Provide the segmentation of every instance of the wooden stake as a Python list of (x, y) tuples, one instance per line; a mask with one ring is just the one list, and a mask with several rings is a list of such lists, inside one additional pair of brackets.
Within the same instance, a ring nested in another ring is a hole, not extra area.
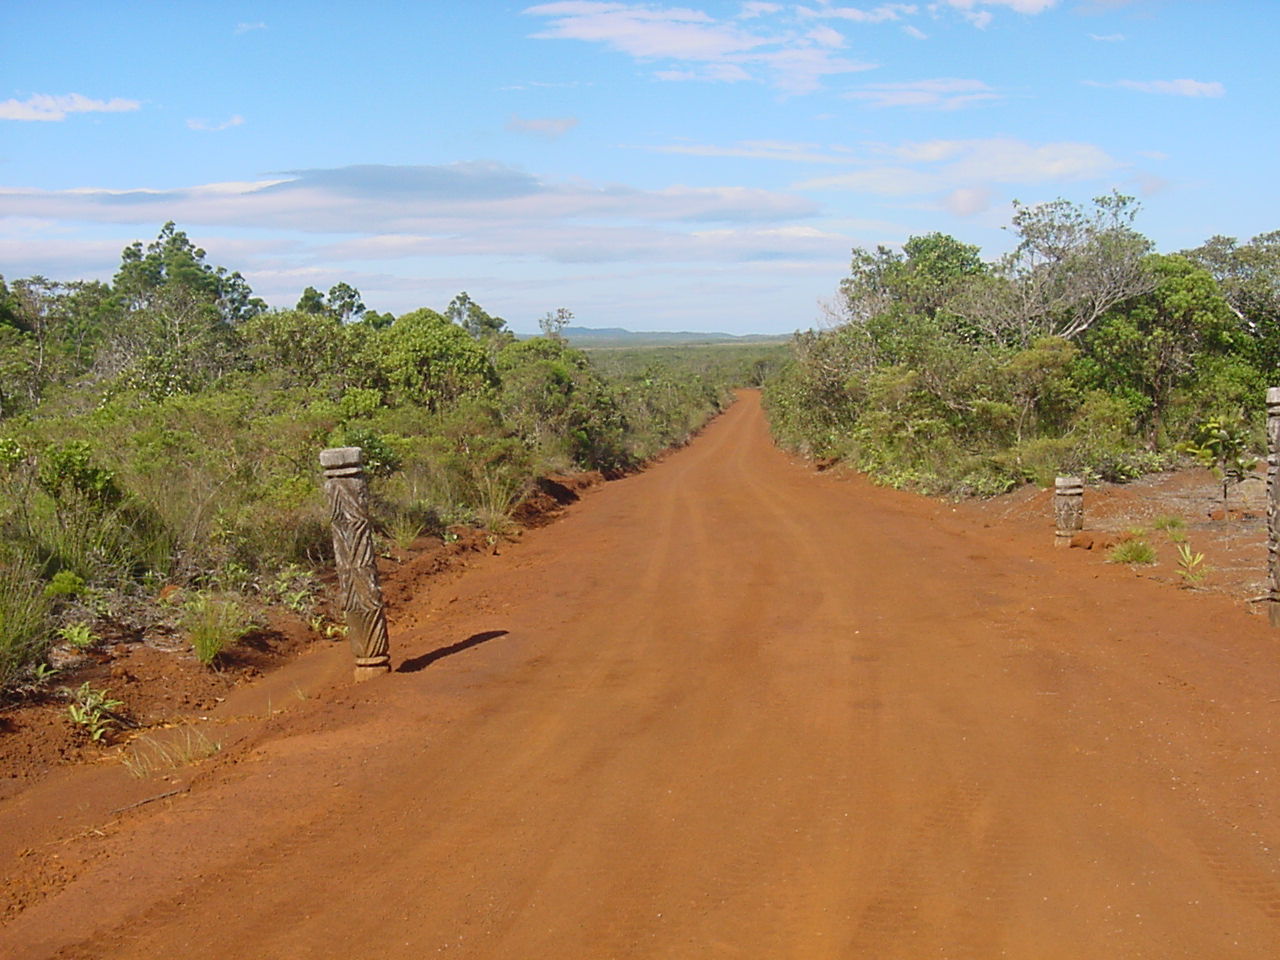
[(1083, 497), (1084, 487), (1083, 480), (1078, 477), (1056, 477), (1055, 482), (1054, 511), (1055, 515), (1055, 546), (1068, 546), (1074, 534), (1083, 529)]
[(330, 507), (335, 557), (341, 600), (356, 665), (355, 681), (365, 680), (390, 671), (389, 644), (384, 605), (377, 573), (372, 526), (368, 511), (368, 485), (363, 469), (362, 449), (357, 447), (326, 449), (320, 453), (320, 461), (324, 469), (326, 493)]
[(1267, 496), (1269, 619), (1272, 627), (1280, 627), (1280, 484), (1277, 473), (1280, 462), (1280, 387), (1268, 388), (1266, 396), (1268, 449)]

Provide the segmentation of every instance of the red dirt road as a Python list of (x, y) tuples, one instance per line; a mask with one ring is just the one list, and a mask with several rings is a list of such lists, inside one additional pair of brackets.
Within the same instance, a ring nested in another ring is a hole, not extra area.
[[(648, 471), (594, 491), (563, 519), (454, 581), (432, 584), (398, 619), (392, 645), (407, 670), (356, 688), (323, 685), (200, 768), (188, 793), (140, 807), (66, 849), (88, 844), (63, 888), (28, 907), (0, 935), (0, 957), (24, 958), (558, 958), (903, 958), (1272, 958), (1280, 956), (1280, 820), (1276, 789), (1280, 638), (1240, 604), (1152, 583), (1075, 551), (1053, 550), (1050, 529), (969, 526), (976, 513), (808, 471), (771, 446), (757, 398), (749, 393), (695, 442)], [(0, 829), (36, 829), (21, 796), (0, 812)], [(299, 671), (347, 673), (337, 650), (302, 660)]]

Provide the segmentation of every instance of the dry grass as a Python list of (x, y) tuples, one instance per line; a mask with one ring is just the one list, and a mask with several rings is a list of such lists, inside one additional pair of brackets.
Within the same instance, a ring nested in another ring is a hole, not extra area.
[(202, 730), (191, 724), (184, 725), (154, 734), (147, 734), (132, 741), (120, 754), (121, 762), (133, 776), (140, 779), (168, 772), (200, 761), (220, 752), (222, 743), (211, 738)]

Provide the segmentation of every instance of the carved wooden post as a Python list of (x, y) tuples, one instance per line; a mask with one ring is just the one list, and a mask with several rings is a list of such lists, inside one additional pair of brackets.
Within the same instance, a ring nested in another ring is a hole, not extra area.
[(384, 606), (377, 573), (372, 529), (368, 511), (368, 490), (362, 464), (362, 450), (357, 447), (325, 449), (320, 454), (320, 462), (324, 468), (325, 488), (330, 507), (335, 558), (342, 606), (348, 628), (348, 636), (356, 661), (355, 678), (359, 682), (390, 670), (389, 644)]
[(1083, 528), (1083, 495), (1084, 489), (1083, 480), (1078, 477), (1056, 477), (1055, 482), (1054, 511), (1055, 515), (1055, 545), (1059, 546), (1068, 545), (1075, 533)]
[(1269, 595), (1268, 603), (1270, 624), (1274, 627), (1280, 627), (1280, 475), (1280, 387), (1268, 388), (1266, 397), (1268, 450), (1267, 493), (1268, 564)]

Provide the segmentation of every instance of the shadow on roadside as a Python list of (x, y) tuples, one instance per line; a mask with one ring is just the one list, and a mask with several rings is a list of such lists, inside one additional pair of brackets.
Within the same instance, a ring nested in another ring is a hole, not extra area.
[(440, 659), (463, 651), (508, 634), (507, 630), (496, 630), (478, 633), (456, 643), (436, 649), (420, 656), (403, 661), (395, 670), (399, 673), (411, 673), (420, 671)]

